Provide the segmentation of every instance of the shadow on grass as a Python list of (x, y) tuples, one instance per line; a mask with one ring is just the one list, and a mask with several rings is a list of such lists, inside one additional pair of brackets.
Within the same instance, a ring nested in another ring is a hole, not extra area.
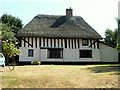
[(119, 75), (120, 75), (120, 65), (109, 65), (105, 66), (102, 66), (90, 67), (86, 69), (90, 70), (95, 73), (103, 73), (110, 72), (114, 72), (114, 74)]

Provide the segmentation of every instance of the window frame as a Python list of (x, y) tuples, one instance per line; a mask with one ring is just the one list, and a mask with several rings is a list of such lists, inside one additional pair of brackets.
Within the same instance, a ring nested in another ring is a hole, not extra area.
[(34, 50), (32, 49), (28, 49), (28, 57), (33, 57), (34, 55)]
[[(52, 47), (52, 49), (48, 49), (47, 52), (47, 58), (57, 59), (55, 58), (59, 59), (62, 59), (63, 57), (63, 49), (58, 49), (60, 48), (55, 49), (57, 48), (53, 49)], [(57, 53), (58, 50), (60, 52)], [(58, 53), (59, 55), (57, 56)], [(55, 53), (56, 55), (54, 55)], [(54, 51), (55, 51), (55, 52), (54, 53)]]
[(92, 50), (79, 50), (79, 58), (93, 58), (92, 55)]
[(87, 39), (82, 39), (82, 46), (88, 46), (89, 44), (89, 40)]

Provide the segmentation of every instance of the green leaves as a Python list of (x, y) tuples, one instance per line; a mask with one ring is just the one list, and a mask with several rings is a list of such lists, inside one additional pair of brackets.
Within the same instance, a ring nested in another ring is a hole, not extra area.
[(105, 32), (105, 37), (106, 35), (105, 42), (106, 42), (112, 45), (116, 46), (116, 42), (117, 40), (116, 36), (116, 32), (109, 29), (108, 28)]
[(117, 39), (117, 49), (120, 50), (120, 19), (118, 19), (118, 26)]
[(20, 54), (20, 50), (18, 49), (17, 48), (13, 42), (5, 41), (3, 43), (3, 54), (9, 58), (13, 58), (15, 56)]
[(2, 24), (1, 22), (0, 26), (0, 30), (2, 33), (2, 40), (8, 40), (9, 41), (16, 42), (17, 38), (16, 37), (17, 32), (22, 28), (23, 24), (22, 25), (22, 20), (20, 20), (20, 19), (15, 17), (11, 15), (5, 14), (3, 14), (0, 19), (1, 19)]
[(3, 14), (1, 18), (2, 23), (5, 24), (9, 27), (11, 27), (12, 31), (12, 32), (16, 33), (22, 28), (23, 24), (22, 25), (22, 20), (21, 20), (18, 18), (11, 16), (13, 15)]
[(105, 39), (105, 43), (106, 42), (115, 46), (116, 46), (117, 50), (120, 50), (120, 19), (116, 18), (116, 19), (118, 26), (114, 31), (113, 31), (109, 29), (108, 28), (105, 32), (105, 37), (106, 35)]
[[(9, 58), (11, 58), (14, 62), (14, 67), (15, 65), (15, 61), (14, 57), (20, 54), (20, 50), (18, 49), (17, 49), (16, 45), (17, 46), (16, 44), (17, 40), (16, 36), (17, 32), (21, 29), (23, 25), (21, 20), (17, 18), (12, 16), (12, 15), (3, 14), (0, 19), (0, 21), (2, 21), (0, 24), (0, 32), (2, 36), (2, 40), (3, 44), (2, 43), (3, 52), (2, 52), (5, 56), (7, 61), (8, 67), (9, 65)], [(9, 68), (11, 71), (15, 69), (14, 68), (12, 69)]]
[(2, 39), (5, 40), (12, 41), (14, 42), (18, 39), (15, 37), (15, 33), (13, 33), (11, 28), (4, 24), (1, 24)]
[(2, 23), (1, 25), (0, 23), (0, 30), (2, 33), (2, 39), (5, 40), (16, 42), (17, 38), (16, 37), (17, 32), (21, 29), (23, 25), (21, 20), (11, 15), (5, 14), (3, 14), (0, 19), (1, 19)]

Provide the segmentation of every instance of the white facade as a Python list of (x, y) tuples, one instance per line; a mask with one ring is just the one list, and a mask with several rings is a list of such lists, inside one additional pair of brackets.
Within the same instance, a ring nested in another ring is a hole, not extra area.
[(102, 43), (100, 43), (100, 58), (102, 62), (118, 62), (118, 54), (117, 49), (110, 46), (106, 45)]
[[(88, 40), (89, 44), (88, 46), (84, 46), (82, 41), (82, 39), (71, 39), (73, 38), (67, 39), (62, 39), (58, 38), (60, 39), (50, 38), (38, 38), (32, 37), (34, 38), (29, 37), (29, 38), (27, 37), (22, 39), (21, 44), (20, 51), (21, 49), (21, 55), (19, 56), (19, 60), (20, 62), (29, 61), (35, 61), (33, 60), (42, 61), (47, 61), (64, 62), (117, 62), (117, 51), (115, 49), (108, 46), (100, 43), (96, 41), (91, 39), (92, 40)], [(48, 54), (49, 49), (62, 49), (62, 58), (49, 58), (48, 56), (49, 52)], [(81, 58), (80, 55), (80, 50), (90, 50), (92, 53), (92, 57)], [(28, 50), (31, 49), (33, 50), (33, 56), (31, 57), (28, 56)], [(110, 53), (108, 56), (108, 52)]]

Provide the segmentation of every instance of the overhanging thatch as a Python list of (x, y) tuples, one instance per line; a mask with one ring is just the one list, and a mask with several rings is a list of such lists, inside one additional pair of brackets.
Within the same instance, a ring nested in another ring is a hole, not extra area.
[(102, 38), (93, 28), (84, 21), (82, 17), (78, 16), (70, 17), (72, 18), (67, 18), (66, 16), (62, 16), (48, 15), (42, 15), (38, 14), (40, 15), (35, 16), (23, 29), (18, 32), (17, 36), (20, 37), (31, 37), (29, 36), (38, 37), (47, 37), (64, 38), (89, 38), (98, 39)]

